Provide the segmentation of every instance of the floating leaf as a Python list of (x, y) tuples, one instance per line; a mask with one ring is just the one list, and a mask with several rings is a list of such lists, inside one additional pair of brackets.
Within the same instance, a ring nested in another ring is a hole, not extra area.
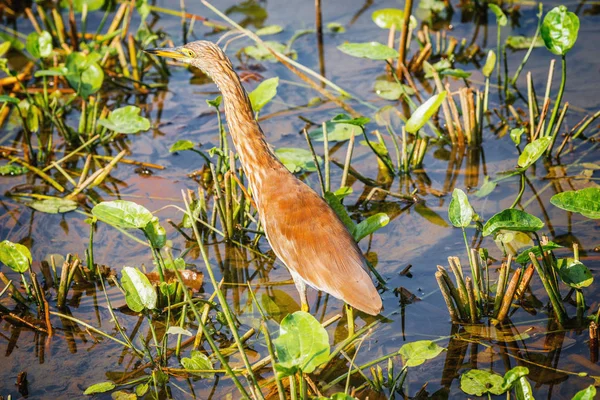
[[(349, 140), (351, 136), (356, 136), (361, 134), (362, 130), (355, 125), (347, 123), (341, 123), (333, 121), (326, 122), (325, 128), (327, 132), (328, 142), (340, 141), (344, 141)], [(311, 140), (320, 141), (318, 142), (324, 141), (324, 135), (322, 127), (316, 129), (309, 132), (309, 136)]]
[(482, 73), (486, 78), (490, 77), (495, 67), (496, 63), (496, 55), (494, 51), (493, 50), (489, 50), (486, 60), (486, 61), (482, 69)]
[(358, 242), (365, 237), (385, 226), (389, 223), (390, 220), (387, 214), (383, 213), (379, 213), (370, 216), (356, 225), (353, 232), (352, 232), (354, 239)]
[(579, 213), (586, 217), (593, 219), (600, 219), (600, 188), (594, 187), (590, 187), (576, 191), (566, 191), (555, 195), (549, 200), (553, 205), (567, 211)]
[(150, 223), (153, 218), (152, 213), (144, 207), (133, 202), (121, 200), (102, 202), (96, 205), (92, 210), (92, 214), (104, 222), (114, 226), (126, 229), (144, 229), (148, 223)]
[(510, 389), (519, 379), (529, 374), (529, 369), (526, 367), (518, 366), (511, 369), (505, 373), (504, 378), (503, 387), (505, 391)]
[(131, 267), (123, 267), (122, 273), (121, 284), (126, 293), (125, 294), (125, 299), (128, 306), (133, 312), (141, 312), (145, 309), (151, 310), (156, 308), (157, 298), (156, 292), (149, 280), (141, 271)]
[(373, 60), (384, 60), (392, 58), (397, 58), (399, 55), (396, 50), (378, 42), (368, 42), (364, 43), (345, 43), (337, 47), (341, 51), (348, 55), (361, 58), (365, 58)]
[[(309, 150), (298, 148), (279, 148), (274, 152), (277, 156), (290, 172), (295, 173), (303, 171), (313, 172), (317, 170), (312, 154)], [(320, 158), (317, 159), (321, 162)]]
[(72, 200), (63, 198), (53, 198), (49, 199), (37, 200), (26, 204), (30, 207), (38, 211), (50, 214), (66, 213), (74, 210), (78, 208), (78, 203)]
[(406, 124), (406, 131), (411, 133), (415, 133), (425, 125), (428, 121), (437, 111), (446, 97), (447, 92), (445, 91), (440, 93), (433, 96), (420, 106), (414, 111), (409, 119)]
[(0, 166), (0, 176), (15, 176), (24, 174), (28, 172), (28, 168), (12, 164), (7, 164), (5, 165)]
[(473, 219), (474, 213), (473, 209), (469, 202), (467, 196), (461, 189), (455, 188), (452, 195), (452, 199), (449, 206), (448, 213), (449, 218), (451, 223), (456, 227), (464, 228), (470, 225)]
[(208, 357), (204, 354), (196, 350), (192, 350), (190, 359), (185, 357), (181, 359), (181, 364), (189, 373), (198, 375), (202, 377), (208, 378), (212, 377), (215, 373), (205, 372), (194, 372), (194, 370), (214, 370), (212, 363)]
[(503, 377), (495, 373), (484, 370), (471, 369), (462, 375), (460, 381), (460, 388), (466, 393), (470, 395), (479, 396), (489, 393), (496, 395), (499, 395), (505, 392), (503, 385), (504, 381)]
[[(104, 4), (105, 0), (72, 0), (73, 7), (75, 12), (81, 13), (83, 10), (85, 4), (87, 4), (88, 12), (97, 10), (101, 8)], [(61, 0), (60, 5), (63, 8), (69, 8), (70, 0)]]
[(329, 22), (326, 26), (329, 31), (333, 33), (344, 33), (346, 30), (346, 28), (341, 24), (337, 22)]
[(307, 312), (298, 311), (285, 317), (282, 321), (280, 327), (279, 337), (273, 341), (275, 348), (278, 362), (276, 366), (279, 374), (286, 376), (291, 371), (295, 371), (299, 370), (305, 373), (310, 373), (314, 371), (316, 367), (327, 361), (330, 351), (329, 339), (327, 332), (315, 318)]
[(526, 145), (523, 151), (519, 157), (517, 162), (518, 166), (524, 169), (528, 168), (532, 165), (541, 157), (548, 147), (552, 141), (552, 137), (542, 137)]
[(505, 14), (500, 7), (495, 4), (491, 3), (487, 3), (489, 8), (495, 15), (499, 26), (506, 26), (508, 22), (508, 20)]
[(483, 184), (475, 194), (476, 197), (480, 198), (484, 197), (488, 195), (496, 188), (497, 184), (498, 183), (494, 181), (490, 181), (489, 176), (485, 176)]
[(526, 131), (522, 128), (515, 128), (510, 131), (510, 136), (511, 140), (515, 143), (516, 146), (519, 146), (521, 142), (521, 137), (525, 132)]
[(107, 128), (108, 129), (118, 133), (131, 134), (150, 129), (150, 122), (147, 118), (140, 116), (141, 109), (139, 107), (130, 105), (116, 109), (109, 114), (107, 118), (98, 119), (98, 124)]
[(85, 390), (83, 394), (86, 395), (90, 395), (99, 393), (103, 393), (114, 389), (117, 386), (112, 382), (106, 381), (108, 382), (102, 382), (94, 384), (90, 386)]
[(259, 111), (275, 97), (277, 93), (277, 89), (279, 81), (279, 77), (276, 77), (267, 79), (262, 82), (248, 95), (252, 105), (252, 109), (256, 112)]
[(34, 32), (30, 33), (27, 37), (25, 46), (27, 50), (33, 58), (37, 59), (49, 57), (52, 53), (52, 37), (49, 32), (44, 31), (40, 34)]
[(389, 81), (385, 79), (379, 79), (375, 81), (374, 88), (375, 93), (380, 97), (387, 100), (396, 100), (400, 98), (403, 94), (410, 95), (414, 95), (414, 90), (410, 87), (399, 83), (394, 81)]
[(405, 344), (399, 349), (399, 354), (402, 358), (404, 366), (409, 367), (414, 367), (422, 364), (426, 361), (437, 357), (445, 348), (438, 346), (435, 342), (428, 340), (422, 340)]
[(124, 391), (119, 391), (113, 392), (110, 397), (114, 400), (137, 400), (137, 397), (135, 393), (131, 393)]
[(505, 230), (521, 232), (535, 232), (544, 227), (544, 223), (538, 218), (521, 210), (513, 209), (506, 209), (496, 214), (486, 222), (483, 228), (483, 236), (489, 236), (501, 230)]
[[(373, 12), (371, 16), (373, 22), (381, 28), (386, 29), (390, 29), (394, 24), (396, 31), (400, 31), (403, 25), (404, 17), (404, 11), (400, 9), (390, 8), (382, 9)], [(418, 23), (415, 17), (411, 15), (409, 21), (409, 29), (415, 29)]]
[(573, 46), (576, 42), (580, 25), (579, 19), (576, 14), (569, 12), (565, 6), (561, 5), (552, 9), (546, 14), (541, 27), (541, 36), (546, 47), (553, 53), (557, 55), (565, 55)]
[(593, 282), (593, 277), (591, 272), (582, 262), (570, 259), (561, 259), (558, 261), (559, 275), (564, 283), (573, 288), (578, 289), (590, 286)]
[(195, 145), (192, 141), (188, 140), (182, 140), (184, 139), (176, 141), (171, 147), (170, 146), (169, 152), (173, 153), (174, 152), (189, 150), (193, 149)]
[(66, 78), (69, 84), (74, 90), (79, 92), (82, 97), (86, 98), (95, 93), (101, 88), (104, 78), (104, 72), (97, 62), (99, 55), (95, 53), (87, 54), (79, 52), (71, 52), (66, 58), (65, 66), (67, 70)]
[(596, 396), (596, 388), (592, 385), (589, 386), (589, 387), (580, 391), (576, 393), (572, 400), (594, 400)]
[(259, 29), (255, 32), (256, 35), (261, 36), (273, 35), (279, 33), (283, 31), (283, 27), (279, 25), (270, 25)]
[[(540, 246), (533, 246), (520, 253), (515, 259), (516, 262), (523, 265), (528, 263), (530, 261), (529, 254), (532, 251), (536, 257), (540, 257), (541, 253), (539, 247)], [(550, 241), (546, 244), (542, 246), (544, 252), (550, 251), (564, 247)]]
[(256, 46), (248, 46), (243, 48), (243, 52), (250, 57), (256, 60), (261, 61), (267, 61), (276, 62), (276, 60), (267, 47), (267, 46), (277, 52), (286, 54), (292, 58), (296, 58), (295, 52), (291, 51), (287, 51), (286, 45), (282, 43), (273, 41), (264, 41), (265, 46), (261, 44), (257, 44)]
[(139, 397), (143, 397), (148, 391), (149, 389), (149, 385), (148, 383), (144, 383), (136, 386), (134, 390), (136, 395)]
[(15, 243), (5, 240), (0, 243), (0, 262), (4, 264), (16, 272), (23, 273), (29, 269), (32, 262), (32, 257), (29, 249), (25, 246), (18, 243)]
[[(535, 37), (515, 36), (508, 36), (506, 39), (506, 45), (514, 50), (524, 50), (529, 49)], [(535, 48), (544, 46), (544, 40), (539, 36), (537, 36), (533, 47)]]

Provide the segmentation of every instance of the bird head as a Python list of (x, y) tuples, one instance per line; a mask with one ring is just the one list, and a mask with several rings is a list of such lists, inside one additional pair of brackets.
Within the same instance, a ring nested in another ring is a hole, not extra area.
[(195, 66), (210, 75), (218, 65), (228, 64), (230, 65), (229, 61), (221, 49), (215, 44), (208, 41), (201, 40), (184, 44), (186, 45), (170, 48), (162, 48), (146, 49), (145, 52), (163, 57), (175, 59), (181, 62)]

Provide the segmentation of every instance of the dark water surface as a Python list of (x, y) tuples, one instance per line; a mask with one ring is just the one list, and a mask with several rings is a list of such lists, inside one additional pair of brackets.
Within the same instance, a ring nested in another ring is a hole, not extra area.
[[(413, 183), (397, 178), (389, 190), (404, 193), (416, 190), (423, 203), (411, 206), (393, 197), (379, 197), (368, 203), (363, 202), (370, 189), (358, 180), (352, 184), (354, 192), (344, 201), (353, 217), (359, 220), (376, 211), (388, 212), (391, 223), (359, 244), (376, 264), (389, 289), (382, 294), (387, 319), (375, 327), (355, 360), (359, 365), (398, 349), (404, 343), (415, 340), (444, 338), (438, 344), (449, 347), (447, 336), (455, 333), (433, 275), (437, 265), (447, 265), (447, 256), (459, 256), (467, 264), (462, 233), (448, 223), (447, 210), (453, 187), (467, 191), (475, 210), (485, 219), (510, 206), (519, 189), (518, 179), (503, 180), (491, 195), (481, 200), (472, 195), (487, 176), (513, 168), (519, 154), (507, 135), (500, 138), (490, 129), (485, 129), (482, 149), (468, 149), (451, 178), (448, 172), (451, 158), (459, 156), (447, 145), (431, 145), (421, 170), (412, 174)], [(139, 105), (155, 129), (125, 139), (133, 159), (166, 167), (148, 176), (137, 173), (135, 166), (121, 164), (112, 174), (111, 192), (95, 189), (101, 200), (125, 199), (138, 202), (153, 211), (174, 203), (182, 207), (181, 190), (198, 187), (186, 174), (202, 167), (202, 159), (192, 152), (169, 153), (169, 145), (182, 138), (211, 147), (219, 142), (216, 116), (204, 101), (216, 97), (216, 86), (200, 74), (174, 66), (166, 93), (124, 97), (123, 103)], [(520, 361), (526, 358), (538, 364), (569, 371), (600, 375), (600, 366), (590, 363), (586, 331), (561, 331), (549, 322), (548, 314), (540, 307), (535, 315), (519, 310), (512, 318), (513, 333), (527, 331), (530, 338), (509, 342), (488, 339), (489, 349), (477, 344), (451, 343), (452, 350), (410, 371), (404, 388), (411, 397), (426, 383), (428, 393), (445, 392), (451, 398), (467, 398), (459, 387), (459, 374), (471, 368), (492, 369), (502, 374), (515, 365), (528, 365), (536, 398), (568, 399), (594, 381)], [(0, 394), (20, 397), (14, 385), (18, 372), (28, 371), (30, 398), (77, 398), (92, 383), (113, 379), (137, 368), (138, 359), (109, 340), (96, 341), (85, 330), (65, 331), (51, 339), (0, 321)], [(372, 90), (374, 78), (384, 72), (382, 63), (348, 57), (335, 48), (343, 42), (387, 41), (387, 33), (371, 22), (370, 13), (384, 7), (404, 7), (400, 1), (323, 1), (324, 22), (340, 22), (348, 30), (342, 34), (324, 34), (325, 76), (376, 108), (395, 103), (379, 99)], [(596, 185), (597, 172), (589, 179), (547, 179), (549, 173), (558, 174), (563, 168), (540, 162), (528, 175), (529, 180), (521, 205), (547, 223), (543, 232), (565, 248), (579, 242), (583, 261), (596, 276), (600, 258), (594, 248), (600, 245), (599, 223), (551, 206), (549, 198), (559, 191)], [(90, 232), (84, 215), (72, 212), (63, 216), (37, 213), (1, 193), (0, 238), (22, 243), (31, 248), (35, 268), (51, 254), (83, 254)], [(277, 98), (261, 112), (261, 125), (270, 143), (275, 147), (307, 147), (301, 132), (305, 125), (300, 115), (320, 124), (342, 111), (330, 102), (309, 108), (302, 107), (317, 94), (302, 84), (285, 66), (264, 61), (261, 77), (281, 77)], [(566, 5), (582, 19), (579, 40), (568, 56), (568, 79), (565, 99), (573, 106), (563, 126), (570, 129), (585, 115), (600, 108), (599, 56), (600, 22), (597, 6), (573, 2)], [(271, 296), (283, 314), (300, 309), (293, 284), (271, 286), (267, 283), (287, 281), (290, 275), (280, 261), (267, 261), (221, 242), (209, 247), (211, 261), (229, 283), (252, 283), (258, 297)], [(269, 17), (254, 19), (233, 11), (230, 15), (237, 21), (246, 20), (250, 29), (271, 24), (283, 25), (284, 32), (266, 39), (286, 42), (297, 30), (314, 28), (314, 2), (278, 0), (259, 3)], [(124, 265), (152, 267), (148, 249), (104, 224), (99, 224), (94, 240), (95, 262), (119, 269)], [(69, 295), (70, 314), (110, 333), (116, 333), (101, 290), (80, 287)], [(450, 35), (487, 48), (496, 48), (496, 26), (493, 14), (488, 13), (489, 26), (463, 20), (463, 11), (456, 2)], [(525, 94), (525, 73), (531, 70), (539, 97), (543, 95), (551, 54), (544, 48), (535, 48), (517, 87)], [(225, 290), (243, 325), (242, 332), (255, 325), (257, 317), (245, 286), (228, 285)], [(228, 378), (190, 380), (198, 398), (223, 398), (229, 393), (238, 396)], [(124, 327), (150, 339), (145, 321), (117, 310), (126, 303), (120, 291), (112, 285), (107, 291)], [(322, 321), (343, 311), (341, 301), (309, 291), (310, 312)], [(537, 6), (527, 2), (520, 6), (518, 25), (505, 27), (503, 35), (534, 35)], [(294, 43), (299, 62), (317, 71), (320, 67), (314, 34), (307, 34)], [(367, 147), (356, 145), (352, 166), (366, 177), (377, 178), (376, 157)], [(588, 142), (561, 158), (561, 164), (598, 161), (596, 144)], [(176, 40), (181, 41), (180, 17), (162, 15), (158, 24)], [(22, 184), (32, 184), (31, 177), (0, 177), (0, 193)], [(249, 339), (251, 363), (266, 355), (262, 337)], [(498, 259), (503, 255), (490, 238), (473, 238), (473, 228), (468, 236)], [(346, 321), (344, 317), (328, 329), (337, 341), (346, 337)], [(472, 85), (480, 86), (483, 79), (478, 67), (471, 63), (456, 66), (471, 72)], [(185, 379), (171, 379), (183, 391), (173, 388), (175, 398), (187, 398), (191, 389)], [(180, 221), (182, 215), (171, 207), (158, 212), (161, 221)], [(4, 127), (0, 134), (0, 145), (11, 145), (17, 128)], [(402, 287), (419, 298), (410, 304), (401, 304), (401, 297), (391, 289)], [(198, 2), (187, 1), (187, 12), (212, 17), (211, 13)], [(591, 310), (599, 308), (597, 284), (585, 291)], [(236, 51), (251, 42), (243, 38), (230, 44), (228, 52), (237, 67)], [(185, 247), (185, 242), (175, 230), (165, 224), (176, 251)], [(509, 71), (514, 72), (525, 52), (509, 52)], [(545, 303), (547, 297), (536, 275), (532, 285), (533, 293)], [(196, 23), (194, 37), (217, 40), (219, 35), (205, 36), (208, 29)], [(205, 268), (196, 251), (185, 258), (201, 272)], [(32, 28), (26, 18), (17, 19), (17, 30), (28, 33)], [(342, 170), (332, 167), (332, 187), (338, 188)], [(336, 377), (348, 368), (341, 360), (329, 374)], [(315, 173), (303, 177), (315, 189), (320, 184)], [(374, 110), (355, 102), (356, 109), (372, 118)], [(221, 1), (216, 4), (221, 11), (237, 5), (236, 1)], [(346, 149), (343, 145), (331, 157), (343, 163)], [(178, 10), (178, 2), (158, 1), (156, 5)], [(60, 330), (71, 325), (53, 316), (53, 325)], [(359, 327), (374, 320), (361, 314), (356, 320)], [(491, 109), (499, 105), (497, 90), (492, 90)], [(399, 274), (411, 263), (411, 277)], [(91, 14), (92, 24), (100, 19), (100, 12)], [(558, 70), (552, 86), (557, 89), (560, 77)], [(581, 170), (569, 169), (566, 175), (577, 175)], [(266, 252), (269, 246), (264, 239), (259, 246)], [(575, 315), (575, 307), (567, 304), (569, 315)], [(556, 252), (561, 256), (571, 255), (567, 249)], [(560, 3), (544, 4), (545, 11)], [(173, 356), (172, 367), (180, 366)], [(595, 125), (587, 134), (597, 133)], [(211, 294), (210, 282), (204, 288)]]

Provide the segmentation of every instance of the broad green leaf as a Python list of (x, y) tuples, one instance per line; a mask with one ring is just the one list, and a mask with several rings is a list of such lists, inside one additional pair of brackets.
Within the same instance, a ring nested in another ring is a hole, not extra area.
[(368, 218), (362, 221), (358, 224), (355, 227), (353, 234), (355, 241), (359, 242), (360, 240), (388, 224), (390, 220), (387, 214), (383, 213), (379, 213), (369, 216)]
[(576, 191), (566, 191), (555, 195), (549, 200), (553, 205), (567, 211), (579, 213), (586, 217), (593, 219), (600, 219), (600, 188), (594, 187), (590, 187)]
[(596, 388), (592, 385), (589, 386), (589, 387), (576, 393), (572, 400), (594, 400), (596, 396)]
[(501, 230), (506, 230), (520, 232), (535, 232), (544, 227), (544, 223), (538, 218), (521, 210), (513, 209), (506, 209), (496, 214), (486, 222), (483, 228), (483, 236), (489, 236)]
[[(540, 257), (541, 253), (538, 245), (532, 247), (528, 248), (520, 253), (514, 260), (518, 263), (524, 265), (530, 262), (529, 253), (532, 252), (534, 253), (536, 257)], [(550, 241), (548, 244), (542, 246), (544, 251), (544, 252), (549, 251), (564, 247)]]
[(562, 281), (567, 285), (573, 288), (578, 289), (590, 286), (593, 282), (593, 276), (590, 270), (581, 262), (570, 258), (568, 259), (561, 259), (558, 261), (559, 275)]
[(92, 214), (104, 222), (114, 226), (126, 229), (144, 229), (148, 223), (150, 223), (153, 218), (152, 213), (144, 207), (133, 202), (122, 200), (117, 200), (113, 201), (101, 202), (92, 209)]
[[(362, 129), (353, 124), (345, 123), (339, 123), (332, 120), (325, 123), (325, 127), (327, 134), (328, 140), (329, 142), (340, 141), (344, 141), (349, 140), (351, 136), (356, 136), (362, 134)], [(324, 135), (322, 127), (320, 127), (309, 132), (309, 137), (313, 140), (321, 142), (324, 141)]]
[(410, 87), (399, 83), (394, 81), (389, 81), (385, 79), (379, 79), (375, 81), (374, 88), (375, 93), (380, 97), (387, 100), (396, 100), (400, 98), (403, 94), (410, 95), (414, 95), (414, 90)]
[(489, 50), (486, 60), (486, 61), (482, 69), (482, 73), (486, 78), (490, 77), (495, 67), (496, 63), (496, 55), (494, 51), (493, 50)]
[(476, 197), (480, 198), (484, 197), (488, 195), (496, 188), (497, 184), (495, 181), (490, 181), (489, 176), (485, 176), (483, 184), (475, 194)]
[(339, 198), (335, 194), (330, 192), (325, 192), (324, 198), (329, 205), (335, 212), (340, 219), (349, 231), (349, 232), (353, 234), (355, 229), (355, 225), (353, 221), (350, 217), (346, 209), (342, 204)]
[[(312, 154), (309, 150), (298, 148), (278, 148), (275, 152), (280, 161), (284, 164), (289, 171), (293, 173), (304, 171), (312, 172), (317, 170)], [(318, 161), (321, 162), (321, 160), (318, 156)]]
[(103, 393), (114, 389), (117, 386), (112, 382), (106, 381), (108, 382), (102, 382), (94, 384), (90, 386), (85, 390), (83, 394), (86, 395), (90, 395), (99, 393)]
[(32, 262), (32, 257), (29, 249), (25, 246), (18, 243), (15, 243), (5, 240), (0, 243), (0, 262), (6, 265), (14, 271), (20, 273), (24, 273), (29, 269)]
[(576, 14), (569, 12), (565, 6), (561, 5), (552, 9), (546, 14), (541, 27), (541, 36), (548, 50), (557, 55), (565, 55), (574, 45), (577, 39), (580, 24), (579, 19)]
[(165, 228), (161, 226), (158, 217), (153, 217), (151, 221), (143, 228), (144, 233), (152, 245), (156, 249), (160, 249), (165, 245), (166, 241), (166, 233)]
[(256, 46), (249, 46), (245, 47), (242, 51), (247, 55), (252, 58), (259, 61), (267, 61), (276, 62), (275, 58), (268, 49), (267, 46), (277, 52), (285, 54), (295, 59), (297, 57), (295, 51), (288, 51), (286, 45), (282, 43), (273, 41), (264, 41), (265, 46), (261, 44), (257, 44)]
[(474, 212), (472, 207), (469, 202), (467, 196), (461, 189), (455, 188), (452, 195), (452, 199), (449, 206), (448, 213), (449, 218), (451, 223), (456, 227), (464, 228), (470, 225), (473, 219)]
[(177, 141), (170, 146), (169, 152), (174, 153), (172, 152), (176, 152), (183, 151), (193, 149), (195, 145), (192, 141), (183, 139)]
[(254, 33), (258, 36), (262, 36), (273, 35), (279, 33), (283, 31), (283, 27), (279, 25), (270, 25), (259, 29)]
[(136, 133), (150, 129), (150, 122), (146, 117), (140, 116), (141, 109), (136, 106), (128, 106), (122, 107), (110, 112), (107, 118), (98, 119), (98, 124), (107, 128), (108, 129), (118, 133), (129, 134)]
[(126, 293), (125, 294), (125, 299), (128, 306), (133, 312), (141, 312), (145, 309), (151, 310), (156, 308), (157, 298), (156, 292), (149, 280), (141, 271), (131, 267), (123, 267), (122, 273), (121, 284)]
[(27, 173), (28, 169), (25, 167), (20, 166), (12, 164), (8, 164), (0, 166), (0, 176), (14, 176), (21, 175)]
[(285, 317), (282, 321), (280, 326), (279, 337), (273, 341), (277, 355), (278, 365), (283, 368), (284, 373), (293, 370), (299, 370), (305, 373), (310, 373), (314, 371), (316, 367), (327, 361), (330, 351), (329, 338), (327, 332), (315, 318), (311, 314), (302, 311), (298, 311)]
[[(506, 45), (514, 50), (525, 50), (529, 48), (535, 37), (515, 36), (508, 36), (506, 39)], [(540, 47), (544, 47), (544, 42), (541, 36), (537, 36), (534, 44), (534, 48)]]
[(34, 32), (30, 33), (27, 37), (25, 46), (27, 50), (33, 58), (37, 59), (49, 57), (52, 53), (52, 36), (46, 31), (44, 31), (40, 34)]
[(175, 335), (182, 335), (190, 337), (193, 336), (191, 332), (190, 331), (185, 329), (178, 326), (170, 326), (168, 330), (167, 329), (166, 334)]
[(53, 198), (49, 199), (37, 200), (27, 203), (28, 206), (38, 211), (50, 214), (66, 213), (74, 210), (78, 208), (78, 203), (72, 200), (63, 198)]
[(505, 391), (510, 389), (520, 378), (525, 376), (529, 374), (529, 368), (518, 366), (511, 369), (505, 373), (504, 378), (503, 387)]
[(510, 136), (511, 140), (515, 143), (516, 146), (519, 146), (521, 142), (521, 137), (525, 132), (526, 131), (522, 128), (515, 128), (510, 131)]
[(446, 97), (447, 92), (445, 91), (440, 93), (433, 96), (420, 106), (414, 111), (409, 119), (406, 124), (406, 131), (411, 133), (415, 133), (425, 125), (428, 121), (437, 111)]
[(386, 60), (392, 58), (397, 58), (399, 54), (396, 50), (378, 42), (368, 42), (364, 43), (345, 43), (337, 47), (341, 51), (348, 55), (361, 58), (365, 58), (373, 60)]
[[(88, 12), (94, 11), (100, 9), (104, 4), (105, 0), (73, 0), (73, 7), (75, 12), (81, 13), (83, 10), (85, 4), (87, 4)], [(60, 5), (63, 8), (69, 8), (70, 0), (61, 0)]]
[(503, 388), (504, 379), (501, 375), (484, 370), (480, 370), (472, 369), (463, 374), (462, 375), (460, 381), (460, 388), (466, 393), (470, 395), (479, 396), (489, 393), (496, 395), (499, 395), (505, 392)]
[(440, 353), (446, 349), (437, 345), (435, 342), (428, 340), (422, 340), (405, 344), (401, 347), (398, 353), (402, 358), (404, 366), (409, 367), (413, 367), (421, 365), (426, 361), (437, 357)]
[(150, 387), (148, 383), (144, 383), (136, 386), (134, 390), (136, 395), (139, 397), (143, 397), (148, 391)]
[(341, 23), (335, 22), (329, 22), (328, 24), (327, 22), (326, 28), (332, 33), (343, 33), (347, 30), (346, 29)]
[(506, 26), (508, 22), (508, 20), (505, 14), (500, 7), (495, 4), (491, 3), (487, 3), (489, 8), (495, 15), (499, 26)]
[(252, 108), (255, 112), (259, 111), (275, 97), (277, 93), (277, 89), (279, 81), (279, 77), (277, 77), (267, 79), (262, 82), (249, 94), (249, 98), (251, 102)]
[(181, 364), (189, 373), (198, 375), (202, 377), (208, 378), (212, 377), (215, 373), (205, 372), (192, 372), (195, 370), (214, 370), (212, 363), (208, 357), (204, 354), (196, 350), (192, 350), (190, 359), (185, 357), (181, 359)]
[(517, 162), (518, 166), (524, 169), (528, 168), (536, 162), (543, 154), (552, 141), (552, 137), (542, 137), (526, 145), (523, 151), (519, 157)]
[(67, 70), (66, 78), (69, 84), (74, 90), (79, 92), (84, 99), (95, 93), (101, 88), (104, 78), (104, 73), (97, 61), (99, 56), (95, 53), (87, 55), (80, 52), (72, 52), (66, 57), (65, 66)]
[(137, 400), (137, 396), (135, 393), (131, 393), (121, 390), (112, 393), (111, 396), (112, 400)]
[(352, 118), (348, 116), (345, 114), (339, 114), (334, 117), (331, 121), (337, 123), (343, 123), (361, 127), (362, 129), (370, 120), (370, 118), (366, 117), (362, 117)]
[[(404, 18), (404, 14), (403, 10), (399, 9), (391, 8), (387, 8), (374, 11), (371, 16), (374, 23), (381, 28), (386, 29), (390, 29), (394, 25), (397, 32), (401, 30), (403, 25)], [(415, 29), (418, 23), (415, 17), (411, 15), (409, 21), (409, 29)]]

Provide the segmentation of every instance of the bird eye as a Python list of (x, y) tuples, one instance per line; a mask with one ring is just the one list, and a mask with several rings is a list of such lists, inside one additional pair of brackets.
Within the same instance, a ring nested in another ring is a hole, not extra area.
[(195, 53), (191, 50), (187, 48), (182, 48), (182, 52), (188, 57), (192, 58), (195, 57)]

